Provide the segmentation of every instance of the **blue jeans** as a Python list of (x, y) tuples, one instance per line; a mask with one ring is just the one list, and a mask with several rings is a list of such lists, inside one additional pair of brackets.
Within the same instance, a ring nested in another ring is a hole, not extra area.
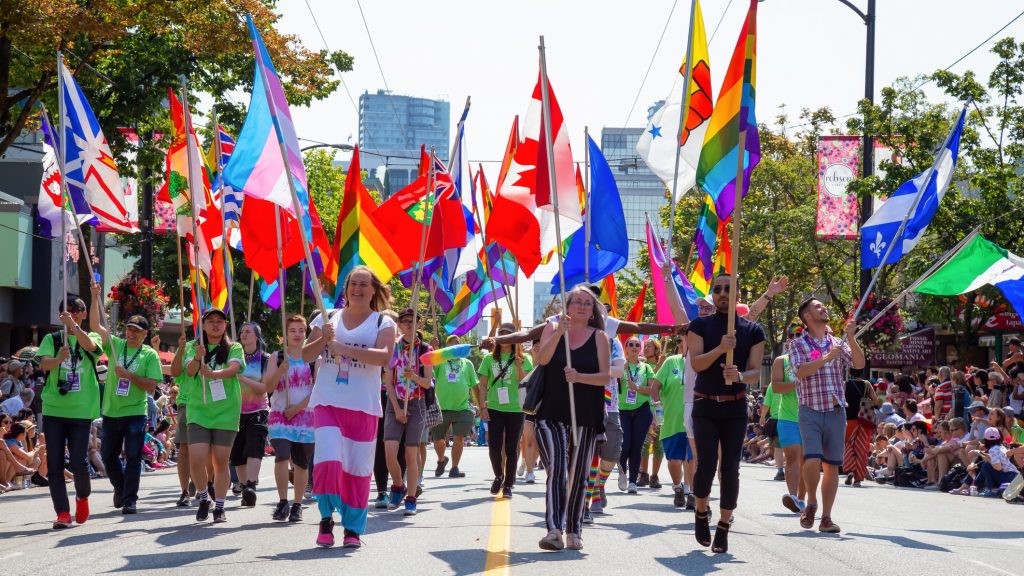
[(1016, 476), (1016, 471), (1007, 471), (1009, 470), (998, 471), (989, 462), (982, 462), (979, 466), (979, 468), (975, 482), (975, 486), (981, 491), (987, 489), (998, 490), (1002, 484), (1011, 482)]
[[(137, 502), (142, 466), (142, 454), (145, 437), (147, 415), (114, 417), (103, 416), (103, 422), (101, 444), (101, 455), (110, 481), (115, 491), (120, 493), (122, 502)], [(120, 458), (123, 449), (125, 464), (122, 470)]]
[(649, 403), (645, 403), (638, 408), (633, 410), (620, 409), (620, 419), (623, 432), (623, 440), (620, 458), (620, 468), (624, 471), (628, 470), (628, 479), (630, 483), (636, 483), (640, 469), (642, 448), (653, 420), (653, 415)]

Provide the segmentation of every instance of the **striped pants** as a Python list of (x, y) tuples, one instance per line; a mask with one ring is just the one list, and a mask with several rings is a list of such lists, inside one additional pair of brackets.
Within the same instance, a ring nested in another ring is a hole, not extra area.
[(557, 421), (539, 419), (536, 423), (536, 436), (540, 454), (546, 473), (546, 499), (545, 522), (548, 530), (558, 530), (574, 534), (581, 534), (588, 474), (592, 457), (596, 446), (596, 430), (578, 426), (579, 444), (574, 444), (571, 426)]

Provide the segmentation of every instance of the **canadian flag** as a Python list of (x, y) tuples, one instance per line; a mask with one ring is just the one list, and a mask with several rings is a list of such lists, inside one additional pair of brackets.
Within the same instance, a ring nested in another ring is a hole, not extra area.
[[(541, 261), (542, 255), (558, 247), (554, 219), (559, 218), (561, 235), (563, 240), (582, 226), (581, 205), (576, 185), (574, 167), (567, 128), (553, 90), (548, 83), (553, 151), (552, 159), (547, 155), (543, 122), (542, 83), (539, 77), (533, 92), (522, 133), (522, 137), (505, 177), (496, 194), (491, 214), (486, 226), (488, 238), (500, 244), (512, 253), (526, 276), (531, 276)], [(548, 172), (549, 162), (553, 163), (555, 174), (555, 191), (558, 201), (558, 210), (556, 214)]]

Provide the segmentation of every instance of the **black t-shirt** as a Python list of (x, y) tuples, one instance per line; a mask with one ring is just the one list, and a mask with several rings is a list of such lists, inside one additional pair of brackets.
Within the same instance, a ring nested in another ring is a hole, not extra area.
[[(737, 340), (733, 355), (733, 363), (742, 371), (749, 369), (748, 362), (751, 349), (756, 345), (766, 341), (764, 330), (759, 324), (737, 316), (735, 327)], [(745, 383), (725, 384), (721, 366), (725, 361), (725, 353), (714, 360), (706, 370), (697, 373), (694, 391), (710, 395), (734, 395), (747, 389)], [(725, 313), (717, 312), (713, 315), (692, 320), (688, 330), (702, 337), (705, 352), (717, 347), (726, 333), (728, 325), (728, 319)]]
[(851, 378), (845, 382), (845, 397), (847, 402), (846, 413), (846, 418), (848, 421), (857, 419), (859, 415), (861, 402), (864, 397), (869, 395), (866, 388), (871, 385), (861, 379)]

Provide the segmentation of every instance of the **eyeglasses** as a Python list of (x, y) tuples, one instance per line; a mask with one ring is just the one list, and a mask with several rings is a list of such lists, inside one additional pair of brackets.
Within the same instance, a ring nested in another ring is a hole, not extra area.
[(716, 285), (713, 289), (713, 294), (719, 294), (723, 292), (729, 295), (730, 291), (730, 285)]
[(629, 348), (640, 348), (642, 344), (638, 343), (627, 343), (626, 347), (627, 346)]

